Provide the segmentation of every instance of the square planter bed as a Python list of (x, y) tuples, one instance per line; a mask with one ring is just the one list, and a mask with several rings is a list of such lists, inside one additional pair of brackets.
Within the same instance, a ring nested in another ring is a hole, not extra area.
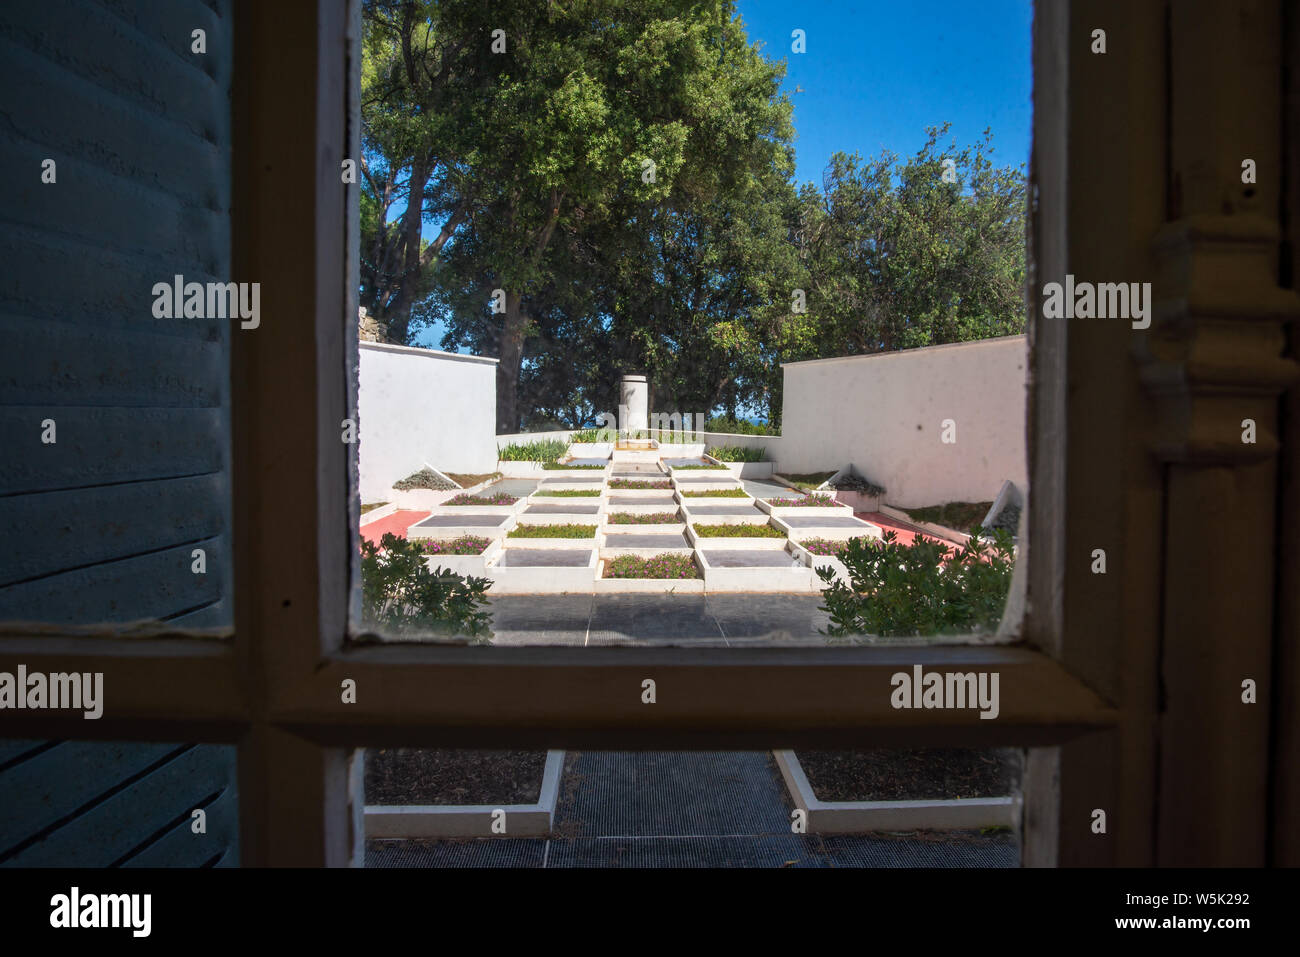
[(763, 461), (759, 462), (720, 462), (726, 467), (728, 474), (737, 479), (766, 479), (771, 478), (774, 468), (774, 463), (770, 461)]
[[(571, 548), (595, 546), (599, 535), (600, 520), (594, 515), (554, 515), (550, 516), (522, 516), (508, 531), (503, 543), (508, 547), (519, 546), (533, 548), (567, 547)], [(572, 525), (591, 530), (585, 537), (571, 537), (559, 527)]]
[(1020, 797), (1012, 796), (902, 800), (823, 801), (818, 798), (795, 751), (774, 751), (774, 756), (795, 806), (806, 811), (809, 833), (862, 833), (878, 831), (951, 830), (1017, 826), (1020, 816)]
[[(822, 516), (802, 514), (775, 515), (772, 520), (776, 526), (786, 532), (792, 540), (798, 541), (808, 538), (819, 538), (837, 540), (866, 536), (877, 538), (882, 537), (882, 529), (878, 525), (859, 519), (854, 516), (838, 514)], [(824, 509), (807, 509), (808, 512), (820, 512)]]
[(921, 521), (911, 517), (906, 511), (887, 505), (881, 505), (878, 510), (884, 515), (906, 523), (918, 529), (929, 537), (964, 546), (969, 540), (969, 534), (934, 523)]
[(410, 539), (428, 538), (451, 539), (467, 535), (501, 538), (514, 523), (514, 515), (486, 514), (457, 508), (453, 513), (432, 515), (408, 528), (407, 535)]
[(672, 473), (687, 475), (694, 473), (701, 473), (706, 474), (711, 472), (719, 474), (730, 473), (725, 464), (701, 454), (702, 455), (677, 458), (664, 457), (663, 463)]
[[(815, 493), (809, 496), (793, 495), (780, 498), (759, 499), (758, 506), (770, 514), (782, 516), (793, 515), (839, 515), (853, 517), (853, 508), (837, 501), (828, 493)], [(797, 504), (808, 500), (832, 503), (819, 505)]]
[[(819, 584), (812, 571), (801, 559), (784, 548), (758, 548), (726, 543), (716, 539), (698, 548), (697, 554), (704, 569), (706, 592), (785, 592), (806, 593), (814, 589), (814, 583)], [(777, 539), (779, 546), (784, 546), (784, 542)]]
[[(650, 578), (606, 577), (605, 571), (615, 559), (629, 553), (621, 553), (601, 560), (595, 585), (596, 593), (666, 593), (681, 594), (704, 593), (705, 587), (702, 568), (691, 552), (679, 552), (670, 553), (690, 562), (695, 571), (695, 578)], [(630, 556), (639, 559), (654, 560), (656, 554)]]
[(368, 510), (360, 514), (359, 526), (363, 527), (370, 523), (389, 516), (399, 510), (399, 506), (395, 503), (390, 502)]
[(534, 504), (518, 515), (517, 525), (534, 526), (549, 526), (572, 525), (600, 526), (603, 520), (603, 512), (599, 506), (590, 506), (586, 508), (580, 508), (568, 505), (560, 505)]
[(463, 511), (484, 514), (512, 515), (521, 510), (527, 502), (527, 497), (511, 496), (516, 500), (509, 504), (490, 504), (494, 498), (489, 494), (473, 494), (462, 492), (457, 492), (431, 511), (435, 514), (456, 514)]
[[(539, 756), (529, 752), (504, 752), (498, 761), (524, 762), (537, 779), (535, 788), (527, 787), (509, 770), (492, 767), (493, 752), (439, 752), (414, 749), (387, 749), (367, 752), (365, 831), (367, 838), (384, 839), (494, 837), (509, 838), (550, 836), (565, 752), (546, 751), (539, 771), (531, 767)], [(504, 824), (504, 832), (492, 827), (497, 820)], [(443, 803), (453, 801), (487, 803)]]
[(606, 503), (605, 514), (620, 513), (631, 515), (648, 515), (666, 513), (678, 513), (679, 505), (675, 498), (623, 497), (615, 498), (611, 497)]
[[(791, 551), (812, 566), (815, 570), (826, 567), (831, 568), (839, 580), (849, 584), (850, 578), (847, 567), (836, 554), (818, 554), (826, 550), (825, 543), (837, 544), (848, 541), (848, 539), (835, 539), (812, 536), (808, 536), (801, 540), (792, 540)], [(823, 589), (828, 586), (818, 576), (814, 583), (814, 588)], [(878, 538), (878, 536), (855, 536), (859, 537)]]
[(686, 525), (629, 526), (603, 526), (601, 532), (600, 558), (610, 558), (620, 554), (629, 554), (644, 558), (668, 552), (692, 552), (693, 546), (686, 536)]
[[(488, 562), (498, 557), (503, 548), (499, 538), (491, 538), (481, 552), (474, 554), (439, 553), (426, 555), (425, 564), (431, 571), (438, 568), (463, 576), (485, 577)], [(481, 534), (473, 536), (458, 536), (457, 538), (471, 538), (480, 539), (489, 537)], [(439, 539), (438, 540), (446, 543), (457, 539)]]
[[(591, 540), (550, 540), (536, 539), (517, 543), (517, 547), (508, 544), (497, 558), (488, 563), (487, 576), (494, 582), (489, 591), (494, 594), (553, 594), (573, 592), (588, 593), (592, 591), (598, 563), (598, 552)], [(542, 542), (553, 541), (555, 547), (547, 547)]]
[(683, 506), (683, 513), (689, 522), (704, 524), (768, 524), (770, 516), (752, 504), (741, 502), (730, 505), (706, 500), (700, 504), (694, 504), (693, 500), (688, 500)]
[(584, 476), (574, 473), (556, 477), (549, 477), (542, 480), (534, 491), (535, 494), (545, 495), (550, 491), (590, 490), (594, 489), (603, 491), (605, 484), (603, 473)]
[(707, 446), (706, 442), (664, 442), (660, 441), (660, 451), (664, 461), (676, 458), (685, 459), (699, 459), (703, 457)]
[[(608, 495), (603, 488), (561, 489), (538, 487), (540, 488), (529, 495), (525, 508), (534, 505), (549, 505), (598, 506), (603, 504)], [(562, 494), (567, 492), (583, 494)]]
[(737, 526), (750, 525), (759, 525), (777, 531), (769, 524), (761, 522), (719, 522), (711, 520), (707, 522), (693, 523), (687, 527), (687, 537), (696, 549), (717, 548), (731, 550), (746, 549), (769, 550), (784, 550), (787, 540), (784, 534), (770, 535), (758, 535), (744, 534), (748, 529), (739, 529), (740, 534), (726, 536), (709, 534), (713, 530), (708, 526), (727, 525)]

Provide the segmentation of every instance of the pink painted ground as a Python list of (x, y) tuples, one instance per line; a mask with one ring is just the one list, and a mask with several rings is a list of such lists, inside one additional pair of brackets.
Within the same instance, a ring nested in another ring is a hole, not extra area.
[[(884, 530), (894, 530), (897, 535), (898, 543), (905, 546), (910, 545), (919, 533), (927, 538), (933, 539), (937, 537), (929, 533), (919, 531), (916, 527), (879, 512), (857, 512), (855, 517), (879, 526)], [(948, 544), (955, 545), (955, 543), (944, 541)]]
[(405, 539), (409, 527), (428, 517), (432, 513), (426, 510), (399, 510), (391, 514), (367, 524), (361, 524), (360, 533), (363, 538), (376, 544), (382, 539), (383, 535), (390, 532)]

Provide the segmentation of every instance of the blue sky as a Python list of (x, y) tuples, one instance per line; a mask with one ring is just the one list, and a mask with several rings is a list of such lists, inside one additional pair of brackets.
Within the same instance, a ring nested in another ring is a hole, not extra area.
[[(975, 143), (985, 128), (992, 127), (995, 165), (1027, 164), (1031, 119), (1031, 0), (944, 0), (876, 2), (861, 0), (817, 0), (801, 5), (782, 0), (739, 0), (737, 7), (752, 42), (763, 41), (764, 55), (788, 62), (785, 90), (793, 98), (798, 180), (819, 183), (828, 158), (836, 151), (858, 152), (870, 158), (886, 149), (904, 156), (916, 151), (925, 143), (925, 127), (952, 122), (950, 136), (960, 145)], [(806, 53), (790, 53), (794, 29), (806, 31)]]
[[(793, 97), (797, 180), (819, 183), (828, 160), (835, 151), (855, 152), (871, 158), (885, 149), (905, 157), (924, 145), (926, 127), (952, 123), (949, 138), (961, 146), (976, 143), (986, 128), (992, 128), (995, 165), (1027, 165), (1031, 123), (1031, 0), (892, 0), (815, 0), (801, 5), (784, 0), (738, 0), (737, 9), (752, 42), (762, 41), (764, 55), (788, 62), (784, 89)], [(422, 331), (417, 344), (437, 349), (443, 331), (441, 327)], [(791, 53), (791, 32), (805, 30), (806, 53)], [(436, 235), (439, 224), (425, 224), (426, 239)]]

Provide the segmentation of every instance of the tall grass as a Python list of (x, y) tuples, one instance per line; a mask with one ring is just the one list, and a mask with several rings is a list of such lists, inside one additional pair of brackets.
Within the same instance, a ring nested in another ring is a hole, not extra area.
[(523, 443), (511, 443), (499, 449), (499, 460), (504, 461), (527, 461), (547, 463), (554, 463), (567, 452), (568, 443), (559, 439), (547, 439)]

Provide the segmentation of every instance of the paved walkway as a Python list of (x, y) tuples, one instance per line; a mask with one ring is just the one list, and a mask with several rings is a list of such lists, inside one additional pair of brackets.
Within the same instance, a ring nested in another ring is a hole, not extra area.
[(702, 867), (713, 868), (761, 867), (1016, 867), (1019, 855), (1015, 838), (1005, 831), (986, 836), (975, 832), (850, 836), (795, 835), (789, 830), (792, 804), (770, 752), (568, 752), (551, 839), (488, 838), (468, 840), (367, 842), (367, 867), (509, 867), (542, 868)]

